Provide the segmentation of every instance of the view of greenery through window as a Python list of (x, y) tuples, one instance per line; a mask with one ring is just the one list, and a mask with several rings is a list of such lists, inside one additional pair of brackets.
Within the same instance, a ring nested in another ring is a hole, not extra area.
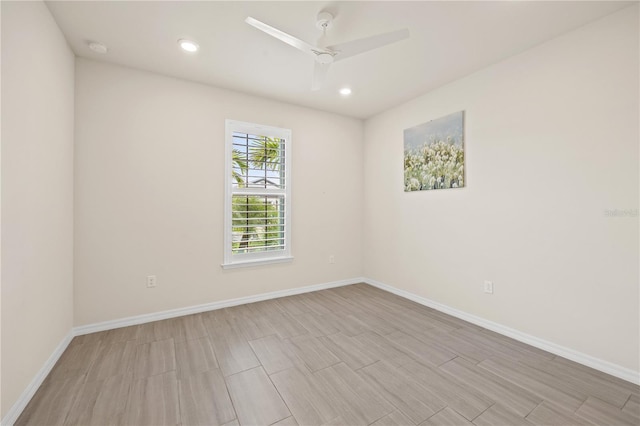
[(280, 139), (234, 132), (233, 137), (233, 184), (234, 192), (232, 198), (232, 254), (258, 252), (268, 250), (278, 250), (284, 248), (284, 195), (277, 193), (285, 188), (284, 151), (284, 140)]

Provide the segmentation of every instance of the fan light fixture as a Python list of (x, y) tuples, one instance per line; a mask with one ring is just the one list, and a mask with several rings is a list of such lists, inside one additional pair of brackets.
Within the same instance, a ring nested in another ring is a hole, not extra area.
[(198, 51), (199, 49), (199, 45), (193, 41), (185, 39), (181, 39), (177, 41), (179, 42), (178, 43), (183, 50), (187, 52), (193, 53)]
[(352, 92), (352, 90), (351, 89), (347, 87), (344, 87), (339, 90), (340, 95), (345, 96), (349, 96)]

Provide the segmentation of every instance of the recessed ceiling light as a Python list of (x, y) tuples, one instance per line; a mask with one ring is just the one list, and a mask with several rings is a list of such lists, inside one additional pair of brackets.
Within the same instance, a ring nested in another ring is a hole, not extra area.
[(199, 50), (199, 45), (193, 41), (185, 39), (180, 39), (179, 41), (178, 39), (178, 43), (183, 50), (193, 53)]
[(343, 96), (347, 96), (351, 94), (352, 92), (351, 88), (345, 87), (339, 90), (339, 93)]
[(97, 53), (103, 54), (107, 53), (108, 49), (105, 45), (98, 42), (89, 42), (89, 48), (93, 51)]

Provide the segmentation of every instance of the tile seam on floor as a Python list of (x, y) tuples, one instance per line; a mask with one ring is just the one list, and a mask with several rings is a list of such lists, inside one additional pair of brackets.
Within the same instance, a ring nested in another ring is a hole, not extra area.
[[(291, 417), (298, 423), (297, 419), (296, 419), (294, 414), (289, 405), (272, 379), (270, 374), (267, 373), (266, 370), (262, 364), (261, 363), (261, 368), (262, 368), (271, 384), (286, 407), (289, 412), (290, 416)], [(281, 421), (285, 419), (281, 419), (271, 424), (279, 423), (277, 422)], [(289, 367), (292, 368), (296, 368), (294, 367)], [(276, 374), (278, 373), (274, 373), (272, 374)], [(285, 370), (280, 370), (283, 371)]]

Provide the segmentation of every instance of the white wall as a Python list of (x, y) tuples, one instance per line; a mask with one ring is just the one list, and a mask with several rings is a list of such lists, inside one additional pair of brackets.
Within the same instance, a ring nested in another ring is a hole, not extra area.
[[(632, 370), (639, 371), (639, 270), (638, 217), (605, 217), (605, 209), (638, 209), (639, 74), (638, 9), (635, 5), (369, 119), (365, 124), (364, 170), (364, 273), (367, 277)], [(466, 189), (403, 193), (403, 129), (459, 110), (466, 110)], [(485, 279), (494, 281), (495, 295), (482, 294), (482, 284)]]
[(73, 180), (74, 56), (43, 2), (3, 2), (2, 7), (2, 187), (2, 260), (2, 277), (2, 399), (1, 418), (5, 415), (72, 327), (73, 303)]
[[(81, 325), (268, 292), (352, 278), (361, 276), (362, 160), (363, 125), (361, 121), (139, 71), (78, 58), (76, 63), (75, 260), (75, 325)], [(293, 175), (293, 263), (222, 271), (223, 230), (224, 124), (226, 118), (292, 129)], [(158, 288), (146, 289), (146, 275), (157, 274)], [(328, 255), (335, 255), (336, 264), (328, 264)]]

